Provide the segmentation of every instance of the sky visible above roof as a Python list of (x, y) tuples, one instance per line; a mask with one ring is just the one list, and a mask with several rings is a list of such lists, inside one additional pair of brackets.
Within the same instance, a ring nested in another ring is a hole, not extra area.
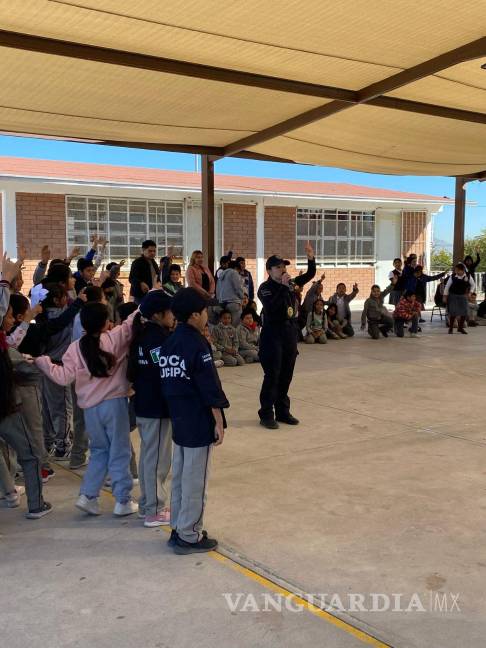
[[(448, 177), (398, 176), (363, 173), (330, 167), (274, 163), (234, 158), (226, 158), (216, 163), (216, 173), (258, 177), (322, 182), (345, 183), (422, 194), (454, 197), (454, 178)], [(191, 171), (195, 171), (197, 159), (194, 155), (114, 147), (27, 137), (0, 136), (0, 155), (29, 158), (128, 166)], [(466, 208), (466, 237), (476, 236), (486, 225), (486, 183), (473, 182), (467, 185), (467, 199), (477, 204)], [(446, 205), (443, 210), (434, 220), (434, 240), (440, 240), (448, 243), (452, 243), (453, 221), (453, 206)]]

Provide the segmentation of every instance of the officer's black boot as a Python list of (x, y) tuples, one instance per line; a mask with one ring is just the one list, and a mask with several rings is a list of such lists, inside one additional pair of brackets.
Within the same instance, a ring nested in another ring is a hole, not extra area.
[(299, 424), (299, 420), (289, 413), (288, 414), (281, 416), (276, 416), (276, 420), (282, 423), (284, 423), (290, 425), (297, 425)]
[(265, 428), (274, 430), (279, 428), (279, 424), (277, 422), (274, 418), (269, 418), (267, 419), (260, 419), (260, 424)]

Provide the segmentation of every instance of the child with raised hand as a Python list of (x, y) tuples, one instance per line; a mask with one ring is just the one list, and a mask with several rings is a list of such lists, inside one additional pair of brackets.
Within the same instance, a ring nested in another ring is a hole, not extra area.
[(133, 314), (121, 325), (109, 331), (108, 307), (100, 303), (85, 304), (81, 316), (81, 321), (85, 334), (78, 340), (72, 343), (62, 357), (62, 365), (54, 364), (47, 355), (35, 359), (36, 366), (58, 385), (66, 386), (74, 382), (79, 406), (83, 411), (89, 439), (90, 459), (82, 483), (76, 506), (81, 510), (91, 515), (100, 515), (98, 497), (107, 473), (111, 476), (113, 494), (116, 500), (113, 513), (119, 517), (137, 512), (138, 506), (131, 500), (132, 478), (130, 471), (130, 430), (127, 396), (130, 388), (127, 376), (127, 354), (132, 338)]
[(391, 290), (388, 303), (394, 305), (398, 304), (403, 292), (404, 286), (404, 281), (402, 277), (403, 272), (402, 267), (402, 259), (398, 257), (393, 260), (393, 270), (389, 272), (388, 277), (390, 283), (395, 276), (396, 278), (396, 282), (392, 290)]
[(344, 334), (348, 337), (354, 336), (354, 330), (351, 322), (352, 318), (351, 311), (349, 304), (356, 296), (359, 292), (358, 284), (354, 282), (352, 292), (346, 295), (346, 284), (342, 283), (337, 284), (335, 293), (329, 300), (328, 304), (335, 304), (337, 311), (337, 318)]
[(372, 285), (370, 296), (365, 302), (361, 317), (361, 330), (364, 330), (368, 323), (368, 334), (374, 339), (379, 339), (381, 333), (384, 337), (388, 337), (388, 332), (392, 330), (394, 326), (394, 321), (384, 304), (384, 298), (392, 291), (398, 280), (394, 274), (389, 285), (383, 292), (378, 285)]
[(212, 353), (214, 364), (216, 368), (224, 367), (224, 362), (222, 359), (222, 353), (216, 347), (208, 324), (205, 325), (204, 332), (204, 336), (207, 340), (210, 345)]
[(328, 325), (326, 313), (324, 309), (324, 301), (319, 298), (313, 303), (312, 311), (308, 313), (306, 325), (306, 335), (304, 339), (305, 343), (309, 344), (313, 344), (317, 343), (322, 344), (327, 344), (327, 337), (326, 332), (328, 328)]
[(176, 294), (172, 302), (172, 310), (179, 323), (173, 334), (169, 337), (161, 349), (160, 360), (162, 391), (167, 400), (172, 423), (174, 451), (172, 469), (171, 522), (172, 531), (169, 543), (177, 555), (211, 551), (217, 547), (217, 541), (209, 537), (203, 529), (203, 522), (210, 457), (213, 445), (219, 445), (223, 442), (225, 422), (222, 410), (230, 405), (222, 389), (218, 374), (214, 366), (209, 345), (203, 334), (208, 318), (207, 301), (196, 289), (184, 288)]
[(225, 366), (241, 366), (245, 364), (245, 360), (239, 353), (239, 342), (236, 330), (232, 325), (232, 313), (224, 309), (220, 314), (220, 323), (213, 328), (213, 336), (215, 345), (218, 351), (222, 352), (222, 357)]
[(406, 322), (409, 326), (409, 335), (414, 338), (419, 337), (417, 333), (422, 304), (416, 299), (416, 294), (412, 291), (406, 291), (403, 297), (402, 297), (397, 305), (393, 314), (394, 320), (394, 326), (397, 337), (404, 338), (404, 325)]
[(258, 362), (259, 358), (258, 354), (259, 350), (259, 331), (258, 326), (254, 318), (253, 311), (248, 308), (243, 311), (240, 317), (241, 321), (237, 328), (237, 332), (239, 344), (238, 352), (243, 357), (246, 363)]
[(141, 439), (139, 468), (138, 472), (141, 494), (139, 501), (139, 517), (144, 519), (144, 526), (153, 527), (170, 524), (169, 493), (169, 476), (171, 465), (172, 443), (172, 430), (167, 402), (160, 391), (160, 374), (159, 361), (161, 348), (171, 333), (174, 323), (174, 317), (171, 311), (171, 298), (161, 289), (148, 292), (140, 303), (139, 312), (133, 322), (133, 337), (130, 347), (128, 369), (128, 378), (132, 384), (135, 394), (133, 398), (137, 426)]

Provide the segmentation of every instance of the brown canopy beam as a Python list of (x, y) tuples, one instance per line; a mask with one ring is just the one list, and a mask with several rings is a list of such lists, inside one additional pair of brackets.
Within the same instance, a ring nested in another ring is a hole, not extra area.
[(351, 90), (252, 73), (148, 55), (139, 53), (72, 42), (4, 30), (0, 30), (0, 46), (28, 51), (140, 69), (162, 72), (170, 74), (186, 76), (221, 82), (292, 93), (355, 102), (357, 93)]
[(356, 104), (350, 104), (341, 100), (333, 101), (314, 109), (305, 112), (262, 130), (258, 133), (240, 139), (225, 147), (225, 156), (234, 155), (238, 150), (250, 148), (263, 142), (309, 124), (323, 119), (355, 105), (368, 103), (381, 95), (447, 68), (465, 61), (486, 55), (486, 37), (477, 40), (393, 75), (379, 82), (366, 86), (357, 92), (359, 100)]
[[(364, 101), (362, 94), (366, 90), (370, 92), (385, 82), (382, 81), (358, 92), (347, 89), (263, 75), (169, 59), (120, 50), (100, 47), (4, 30), (0, 30), (0, 46), (60, 56), (161, 72), (204, 79), (298, 94), (338, 100), (353, 104)], [(479, 113), (430, 104), (410, 101), (393, 97), (378, 97), (365, 100), (370, 105), (480, 123), (486, 123), (486, 115)], [(458, 56), (468, 57), (481, 56), (484, 38), (434, 59), (436, 69), (441, 69), (445, 62), (456, 60)], [(411, 76), (413, 69), (417, 75), (423, 74), (425, 63), (413, 68), (398, 73), (388, 79), (395, 79), (395, 86)], [(209, 147), (201, 147), (199, 153), (206, 154)]]
[(202, 247), (205, 255), (208, 268), (214, 273), (215, 267), (215, 255), (214, 244), (215, 232), (214, 195), (214, 164), (207, 155), (201, 155), (201, 176), (202, 198)]
[(455, 200), (454, 223), (453, 259), (454, 263), (457, 263), (463, 260), (464, 254), (465, 213), (466, 199), (466, 178), (462, 177), (456, 177), (455, 182)]

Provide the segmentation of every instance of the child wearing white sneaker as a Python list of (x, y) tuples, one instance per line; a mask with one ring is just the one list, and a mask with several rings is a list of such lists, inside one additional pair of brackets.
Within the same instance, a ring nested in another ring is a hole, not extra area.
[(161, 347), (169, 336), (174, 325), (174, 317), (170, 309), (172, 299), (162, 289), (149, 291), (141, 300), (139, 308), (140, 312), (135, 318), (133, 326), (134, 334), (130, 348), (128, 368), (128, 378), (132, 382), (135, 393), (133, 401), (137, 425), (141, 440), (139, 468), (138, 472), (140, 481), (139, 518), (144, 518), (144, 527), (156, 527), (170, 524), (170, 499), (169, 480), (172, 452), (172, 430), (168, 405), (161, 392), (159, 359)]
[(35, 358), (35, 365), (57, 384), (68, 385), (74, 382), (79, 406), (83, 411), (89, 438), (90, 457), (80, 490), (80, 497), (75, 504), (79, 509), (91, 515), (100, 515), (98, 497), (108, 471), (112, 480), (112, 491), (116, 501), (113, 513), (119, 516), (130, 515), (139, 509), (131, 499), (132, 479), (129, 468), (131, 455), (128, 405), (127, 352), (132, 339), (132, 324), (135, 312), (122, 324), (110, 330), (109, 314), (106, 305), (99, 303), (87, 303), (81, 314), (81, 324), (86, 333), (80, 339), (72, 343), (62, 357), (62, 365), (53, 364), (48, 355)]

